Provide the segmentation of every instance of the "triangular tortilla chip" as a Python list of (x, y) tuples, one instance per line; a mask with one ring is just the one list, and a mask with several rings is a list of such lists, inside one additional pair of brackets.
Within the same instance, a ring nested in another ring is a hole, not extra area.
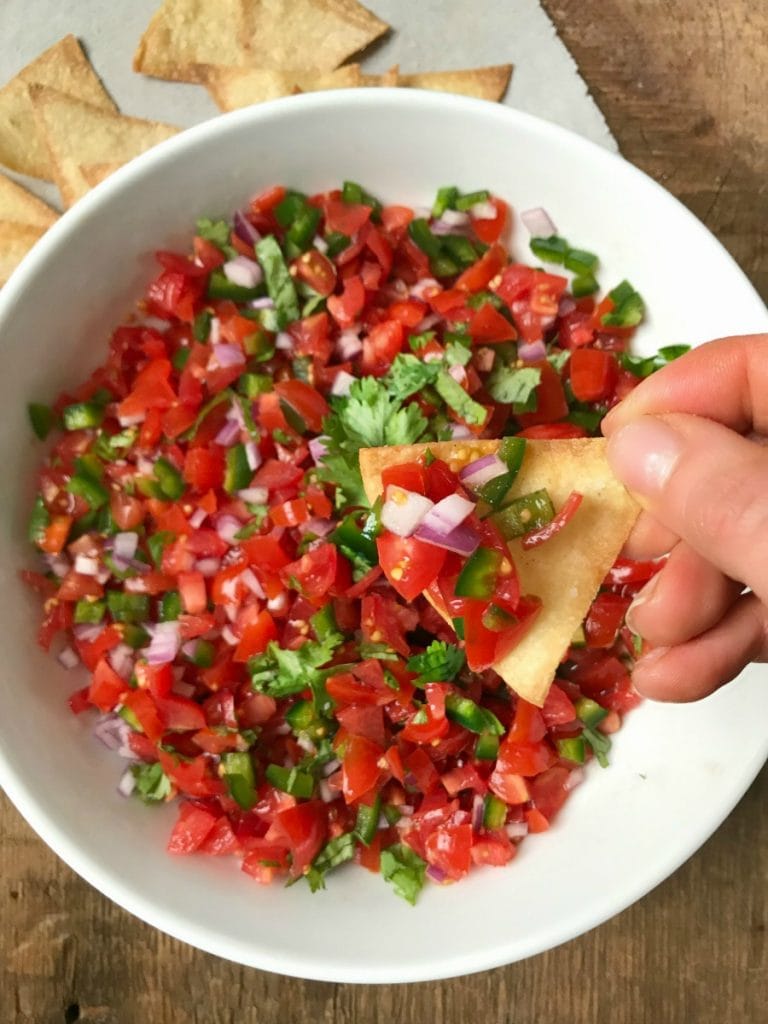
[(0, 174), (0, 221), (13, 222), (41, 229), (49, 228), (58, 218), (58, 214), (44, 202), (27, 190), (4, 175)]
[(512, 64), (453, 71), (428, 72), (400, 75), (397, 83), (401, 86), (461, 94), (497, 102), (502, 99), (508, 87), (512, 71)]
[(208, 0), (166, 0), (153, 17), (139, 44), (133, 60), (134, 70), (156, 77), (189, 82), (204, 82), (203, 66), (270, 68), (278, 70), (331, 71), (387, 31), (389, 26), (354, 0), (235, 0), (219, 0), (215, 5)]
[(356, 63), (328, 72), (281, 71), (270, 69), (260, 69), (208, 66), (201, 70), (202, 80), (218, 107), (226, 112), (292, 94), (296, 91), (305, 92), (354, 87), (359, 86), (361, 81), (360, 66)]
[[(339, 67), (347, 59), (363, 50), (389, 30), (389, 25), (355, 0), (289, 0), (244, 0), (245, 33), (244, 37), (252, 66), (290, 70), (299, 67), (305, 70), (329, 71)], [(224, 64), (220, 59), (209, 63)]]
[[(521, 592), (539, 596), (543, 607), (530, 631), (510, 654), (493, 667), (518, 695), (542, 707), (558, 665), (577, 629), (582, 622), (604, 578), (622, 548), (637, 517), (639, 506), (614, 476), (605, 457), (604, 439), (572, 439), (547, 441), (528, 441), (523, 463), (511, 492), (514, 497), (546, 487), (557, 510), (574, 490), (583, 494), (583, 500), (572, 521), (559, 533), (539, 547), (524, 551), (519, 539), (508, 544), (521, 582)], [(456, 468), (499, 449), (500, 441), (449, 442), (360, 450), (360, 468), (366, 493), (371, 502), (382, 492), (381, 475), (384, 468), (415, 460), (427, 450)]]
[(74, 36), (68, 35), (48, 49), (28, 65), (0, 91), (0, 162), (15, 171), (48, 180), (53, 179), (53, 170), (45, 143), (38, 133), (28, 89), (32, 84), (52, 87), (104, 110), (116, 112), (116, 108)]
[(81, 165), (79, 168), (80, 173), (91, 189), (99, 184), (121, 167), (123, 164), (119, 162), (106, 162), (90, 165)]
[(12, 272), (31, 248), (45, 232), (46, 228), (4, 220), (0, 220), (0, 285), (4, 285)]
[(106, 112), (49, 88), (32, 86), (30, 90), (38, 125), (47, 143), (54, 169), (54, 179), (61, 192), (64, 203), (68, 207), (89, 190), (89, 183), (80, 168), (101, 164), (122, 165), (158, 143), (175, 135), (179, 129), (166, 124)]

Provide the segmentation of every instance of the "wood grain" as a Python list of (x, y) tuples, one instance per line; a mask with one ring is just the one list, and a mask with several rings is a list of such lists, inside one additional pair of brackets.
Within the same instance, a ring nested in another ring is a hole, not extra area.
[[(584, 937), (534, 959), (480, 975), (438, 983), (381, 988), (296, 981), (234, 966), (171, 940), (112, 905), (66, 868), (33, 834), (6, 799), (0, 807), (0, 1022), (10, 1024), (301, 1024), (420, 1024), (426, 1021), (510, 1024), (759, 1024), (768, 1018), (768, 912), (765, 881), (768, 876), (768, 770), (764, 770), (738, 808), (704, 848), (669, 880), (628, 911)], [(580, 66), (625, 154), (684, 201), (724, 242), (764, 296), (768, 296), (767, 216), (768, 120), (764, 83), (768, 53), (768, 4), (740, 0), (547, 0), (545, 5)]]

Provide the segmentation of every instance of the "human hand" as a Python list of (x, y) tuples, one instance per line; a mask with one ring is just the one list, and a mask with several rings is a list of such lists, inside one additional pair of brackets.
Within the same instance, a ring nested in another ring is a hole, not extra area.
[(704, 697), (736, 676), (750, 661), (768, 661), (768, 447), (763, 446), (768, 438), (768, 334), (720, 339), (696, 349), (644, 381), (603, 420), (603, 432), (609, 440), (607, 455), (614, 471), (644, 507), (626, 550), (631, 558), (653, 558), (670, 551), (666, 564), (638, 595), (628, 613), (629, 625), (654, 648), (637, 662), (632, 679), (639, 693), (658, 700), (689, 701)]

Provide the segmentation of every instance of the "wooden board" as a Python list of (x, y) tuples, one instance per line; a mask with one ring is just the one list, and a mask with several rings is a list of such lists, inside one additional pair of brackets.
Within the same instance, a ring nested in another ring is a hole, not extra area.
[[(286, 1024), (457, 1024), (477, 1020), (492, 1024), (754, 1024), (765, 1020), (768, 1001), (768, 771), (764, 771), (735, 812), (703, 849), (662, 886), (626, 912), (586, 936), (532, 960), (476, 976), (437, 983), (384, 988), (303, 982), (241, 968), (194, 950), (151, 929), (107, 901), (65, 867), (32, 833), (6, 799), (0, 810), (0, 1022), (12, 1024)], [(768, 5), (739, 0), (546, 0), (544, 4), (581, 68), (627, 158), (642, 167), (684, 201), (726, 245), (768, 299), (768, 193), (765, 188), (768, 153), (768, 119), (765, 102), (765, 54), (768, 50)]]

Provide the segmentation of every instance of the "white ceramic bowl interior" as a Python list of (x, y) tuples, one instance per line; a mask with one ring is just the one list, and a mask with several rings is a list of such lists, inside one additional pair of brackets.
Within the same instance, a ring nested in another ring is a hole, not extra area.
[[(544, 205), (566, 238), (601, 255), (603, 284), (629, 278), (646, 298), (651, 317), (638, 337), (640, 351), (732, 333), (768, 330), (768, 316), (756, 293), (719, 243), (675, 200), (632, 166), (564, 130), (501, 107), (460, 98), (409, 91), (368, 90), (299, 96), (228, 115), (186, 132), (119, 171), (60, 220), (36, 247), (0, 295), (0, 342), (2, 346), (0, 462), (6, 482), (0, 494), (0, 579), (5, 597), (0, 615), (0, 782), (42, 839), (89, 882), (129, 911), (178, 938), (234, 961), (291, 975), (347, 982), (411, 982), (477, 971), (529, 956), (584, 932), (641, 897), (694, 852), (734, 806), (768, 754), (766, 668), (750, 667), (735, 684), (694, 707), (641, 706), (616, 738), (609, 770), (593, 766), (550, 832), (529, 838), (510, 867), (477, 871), (458, 886), (428, 886), (415, 910), (397, 898), (380, 878), (355, 868), (330, 876), (327, 892), (312, 896), (304, 886), (261, 888), (227, 860), (170, 857), (163, 849), (176, 811), (122, 799), (114, 788), (124, 765), (92, 739), (90, 716), (73, 717), (65, 697), (85, 680), (79, 671), (66, 672), (35, 646), (39, 604), (20, 587), (15, 573), (32, 558), (24, 537), (35, 464), (43, 453), (26, 424), (25, 401), (50, 399), (65, 385), (77, 383), (104, 355), (107, 338), (154, 273), (152, 249), (187, 245), (197, 216), (228, 214), (260, 188), (279, 181), (313, 192), (356, 179), (385, 200), (428, 205), (439, 184), (490, 188), (520, 209)], [(526, 259), (527, 233), (519, 228), (513, 246)]]

